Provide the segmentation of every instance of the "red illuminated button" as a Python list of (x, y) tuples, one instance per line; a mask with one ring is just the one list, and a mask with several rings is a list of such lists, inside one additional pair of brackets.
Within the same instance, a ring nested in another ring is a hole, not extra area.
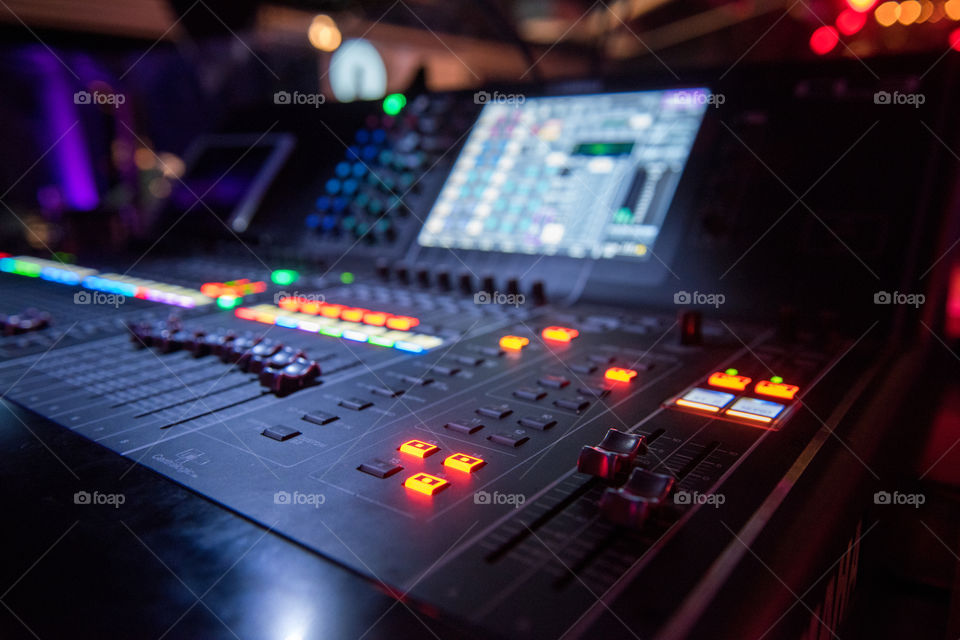
[[(220, 283), (206, 283), (201, 286), (200, 290), (203, 295), (213, 298), (219, 297), (222, 293), (223, 288), (222, 288)], [(0, 257), (4, 257), (6, 256), (0, 253)]]
[(752, 380), (751, 378), (744, 376), (737, 375), (724, 372), (715, 372), (708, 378), (708, 384), (712, 386), (742, 391), (745, 390)]
[(612, 381), (625, 382), (630, 382), (633, 378), (637, 376), (637, 371), (630, 369), (616, 367), (612, 367), (607, 369), (604, 375), (605, 378)]
[(407, 489), (429, 496), (432, 496), (444, 488), (450, 483), (445, 480), (425, 473), (418, 473), (405, 480), (404, 485)]
[(380, 312), (369, 312), (363, 315), (363, 323), (375, 326), (384, 326), (386, 323), (388, 318), (388, 314)]
[(513, 351), (519, 351), (529, 344), (529, 339), (524, 337), (508, 335), (502, 337), (499, 342), (499, 346), (503, 349)]
[(551, 326), (543, 329), (542, 334), (543, 338), (549, 340), (560, 342), (568, 342), (579, 336), (579, 331), (575, 329), (556, 326)]
[(401, 445), (399, 449), (402, 453), (408, 454), (418, 458), (425, 458), (439, 450), (438, 447), (429, 443), (414, 439), (406, 442)]
[(389, 328), (394, 330), (407, 331), (417, 326), (421, 322), (417, 318), (405, 316), (394, 316), (386, 319), (386, 326)]
[(257, 315), (255, 311), (249, 308), (239, 307), (234, 312), (236, 317), (247, 320), (255, 321)]
[(755, 393), (792, 401), (799, 390), (799, 386), (782, 383), (776, 383), (766, 380), (762, 380), (755, 385)]
[(353, 322), (361, 322), (364, 316), (368, 312), (366, 309), (358, 308), (348, 308), (341, 311), (340, 316), (342, 320)]
[(444, 460), (443, 465), (450, 468), (467, 473), (471, 473), (485, 464), (485, 460), (464, 454), (458, 453), (450, 456)]

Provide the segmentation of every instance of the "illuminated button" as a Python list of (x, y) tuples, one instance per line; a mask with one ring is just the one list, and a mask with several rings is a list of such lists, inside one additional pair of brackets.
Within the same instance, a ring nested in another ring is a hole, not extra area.
[(735, 396), (733, 394), (700, 388), (692, 389), (682, 397), (676, 400), (674, 404), (684, 407), (712, 412), (717, 412), (732, 401)]
[(437, 452), (440, 448), (429, 443), (414, 439), (403, 443), (399, 448), (400, 451), (418, 458), (425, 458)]
[(784, 411), (785, 406), (779, 403), (755, 398), (741, 397), (726, 411), (726, 415), (743, 418), (760, 422), (767, 423), (771, 422)]
[(542, 330), (542, 337), (545, 339), (560, 342), (568, 342), (579, 336), (579, 331), (575, 329), (556, 326), (549, 326)]
[(405, 480), (404, 485), (406, 488), (428, 496), (432, 496), (443, 489), (450, 483), (445, 480), (425, 473), (419, 473)]
[(279, 307), (285, 310), (292, 311), (298, 311), (301, 305), (301, 301), (296, 297), (291, 296), (287, 296), (279, 299), (278, 304)]
[(320, 309), (320, 315), (329, 318), (339, 318), (342, 311), (343, 311), (344, 307), (343, 305), (331, 304), (324, 304)]
[(345, 321), (354, 322), (361, 322), (364, 316), (368, 311), (361, 308), (348, 308), (341, 311), (340, 318)]
[(420, 322), (417, 318), (405, 316), (394, 316), (386, 319), (386, 326), (391, 329), (403, 331), (407, 331), (414, 327), (418, 326)]
[(796, 394), (799, 390), (798, 386), (787, 384), (782, 382), (778, 383), (764, 380), (757, 383), (755, 387), (755, 393), (788, 400), (793, 400)]
[(503, 349), (511, 351), (519, 351), (529, 344), (529, 339), (524, 337), (508, 335), (502, 337), (499, 342), (499, 346)]
[(615, 367), (611, 367), (605, 371), (604, 377), (609, 380), (621, 382), (630, 382), (633, 378), (637, 376), (637, 371), (630, 369)]
[(376, 326), (384, 326), (388, 318), (387, 313), (377, 312), (369, 312), (364, 315), (362, 319), (365, 324)]
[(752, 380), (751, 378), (725, 372), (715, 372), (708, 378), (708, 384), (712, 386), (736, 390), (740, 391), (745, 390)]
[(300, 306), (300, 312), (306, 314), (315, 315), (319, 314), (323, 303), (316, 301), (304, 301)]
[(485, 460), (464, 454), (458, 453), (450, 456), (444, 460), (443, 465), (450, 468), (467, 473), (471, 473), (475, 470), (485, 465)]

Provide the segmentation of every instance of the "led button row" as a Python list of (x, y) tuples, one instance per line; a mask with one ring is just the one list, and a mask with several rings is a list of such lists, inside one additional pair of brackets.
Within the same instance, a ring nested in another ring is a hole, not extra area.
[(242, 297), (246, 295), (251, 295), (264, 292), (267, 287), (266, 283), (262, 281), (252, 281), (248, 279), (239, 279), (226, 282), (211, 282), (203, 284), (200, 289), (201, 293), (211, 298), (217, 298), (221, 296), (227, 296)]
[(762, 423), (770, 423), (780, 415), (786, 408), (783, 404), (763, 399), (741, 396), (734, 402), (735, 394), (696, 387), (674, 401), (676, 406), (712, 413), (722, 413), (726, 415)]
[(291, 296), (282, 298), (278, 302), (279, 307), (287, 311), (304, 313), (310, 315), (318, 315), (329, 318), (340, 319), (350, 322), (361, 323), (401, 331), (408, 331), (420, 324), (419, 319), (414, 317), (398, 315), (356, 307), (350, 307), (343, 305), (311, 300), (305, 297)]
[[(775, 377), (770, 380), (759, 380), (754, 387), (755, 393), (785, 400), (793, 400), (799, 390), (798, 386), (784, 383), (781, 378)], [(737, 369), (729, 369), (724, 372), (715, 372), (707, 379), (710, 386), (741, 391), (745, 391), (753, 380), (749, 377), (738, 375)]]
[[(421, 471), (406, 479), (403, 484), (409, 490), (423, 495), (432, 496), (449, 486), (450, 482), (444, 479)], [(443, 462), (444, 467), (468, 474), (472, 473), (486, 464), (484, 460), (477, 457), (461, 453), (454, 453), (446, 458)], [(437, 446), (420, 440), (414, 439), (403, 443), (398, 449), (402, 453), (420, 459), (428, 457), (440, 450)]]

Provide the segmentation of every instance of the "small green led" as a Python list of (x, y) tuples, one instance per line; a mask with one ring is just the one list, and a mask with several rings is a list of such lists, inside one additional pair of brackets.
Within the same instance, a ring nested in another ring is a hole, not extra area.
[(338, 328), (330, 327), (320, 327), (319, 331), (321, 334), (333, 337), (341, 337), (342, 333), (342, 329)]
[(279, 269), (273, 271), (271, 275), (271, 279), (273, 283), (282, 286), (286, 286), (294, 283), (298, 279), (299, 275), (295, 270), (285, 269)]
[(376, 336), (370, 336), (368, 339), (368, 343), (383, 347), (393, 347), (394, 341), (389, 339), (383, 338)]
[(242, 297), (231, 295), (222, 295), (217, 298), (217, 305), (220, 309), (231, 310), (235, 308), (242, 303)]
[(783, 383), (783, 378), (780, 376), (773, 376), (770, 378), (770, 382), (777, 384), (779, 384)]
[(726, 374), (731, 376), (735, 376), (739, 374), (738, 370), (734, 368), (728, 368), (725, 372)]
[(340, 279), (343, 284), (352, 284), (355, 278), (353, 273), (349, 272), (344, 272), (340, 275)]
[(384, 111), (387, 115), (394, 116), (398, 114), (403, 109), (407, 102), (406, 97), (401, 93), (388, 94), (384, 99), (382, 106)]

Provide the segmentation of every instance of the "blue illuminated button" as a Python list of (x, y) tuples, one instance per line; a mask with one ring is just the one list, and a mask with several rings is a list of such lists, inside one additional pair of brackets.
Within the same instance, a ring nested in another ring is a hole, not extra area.
[(700, 388), (699, 387), (690, 390), (683, 396), (675, 401), (676, 405), (683, 407), (713, 412), (717, 412), (722, 408), (731, 402), (735, 398), (734, 394)]
[(766, 423), (771, 421), (781, 414), (785, 407), (785, 405), (767, 400), (746, 397), (742, 397), (727, 410), (726, 414), (730, 416), (739, 417)]

